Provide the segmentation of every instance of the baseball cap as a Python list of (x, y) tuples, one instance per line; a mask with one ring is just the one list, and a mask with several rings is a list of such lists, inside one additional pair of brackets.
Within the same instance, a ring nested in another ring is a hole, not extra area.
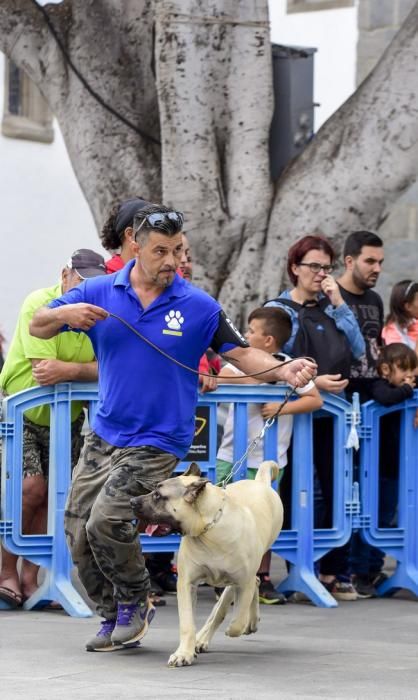
[(116, 233), (121, 234), (127, 226), (133, 226), (133, 218), (138, 211), (150, 205), (150, 202), (137, 197), (123, 201), (120, 205), (117, 213), (114, 226)]
[(77, 249), (72, 255), (70, 259), (67, 263), (67, 267), (76, 271), (79, 276), (84, 279), (106, 274), (105, 262), (103, 257), (92, 250), (88, 249)]

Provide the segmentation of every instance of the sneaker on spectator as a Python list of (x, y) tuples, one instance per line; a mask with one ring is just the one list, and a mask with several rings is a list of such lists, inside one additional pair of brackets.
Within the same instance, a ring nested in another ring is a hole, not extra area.
[(259, 602), (263, 604), (274, 605), (285, 604), (287, 601), (286, 597), (281, 593), (277, 592), (269, 576), (263, 575), (265, 576), (260, 577), (259, 596)]
[(321, 580), (322, 584), (335, 599), (341, 601), (353, 601), (358, 599), (357, 592), (348, 576), (337, 576), (332, 581), (327, 583)]
[(371, 598), (378, 597), (377, 587), (387, 580), (387, 575), (382, 572), (375, 572), (365, 575), (353, 575), (352, 580), (354, 586), (360, 598)]
[(377, 597), (377, 592), (370, 575), (352, 575), (352, 583), (357, 593), (358, 597), (364, 599), (368, 599)]
[(116, 623), (111, 638), (112, 644), (118, 645), (120, 644), (125, 645), (140, 641), (144, 637), (155, 614), (155, 609), (150, 600), (149, 599), (144, 603), (136, 603), (132, 604), (126, 603), (119, 603)]
[(116, 624), (116, 619), (105, 619), (100, 622), (102, 623), (98, 632), (86, 642), (86, 650), (92, 652), (96, 651), (101, 652), (114, 651), (130, 647), (139, 647), (141, 642), (135, 642), (131, 645), (126, 645), (126, 647), (122, 644), (116, 645), (112, 644), (111, 636)]

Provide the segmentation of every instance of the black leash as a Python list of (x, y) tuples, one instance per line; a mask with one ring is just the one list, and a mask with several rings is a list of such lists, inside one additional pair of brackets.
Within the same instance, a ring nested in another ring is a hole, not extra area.
[[(195, 369), (181, 362), (167, 353), (136, 329), (128, 322), (114, 313), (108, 312), (108, 316), (114, 318), (123, 324), (141, 339), (169, 360), (181, 367), (197, 375), (213, 378), (214, 374), (208, 374)], [(253, 378), (260, 376), (273, 370), (288, 364), (298, 359), (303, 359), (301, 358), (293, 358), (279, 363), (267, 369), (251, 374), (244, 375), (251, 378)], [(309, 360), (313, 361), (312, 358), (302, 358)], [(235, 379), (234, 377), (230, 377), (231, 381)]]
[(245, 452), (234, 464), (231, 469), (231, 471), (226, 478), (216, 484), (224, 488), (231, 480), (247, 457), (254, 451), (259, 442), (263, 439), (266, 432), (274, 423), (293, 394), (296, 393), (296, 387), (293, 387), (286, 392), (283, 402), (280, 404), (279, 408), (275, 414), (266, 420), (260, 432), (249, 444)]
[[(227, 477), (217, 484), (224, 488), (236, 473), (244, 461), (254, 450), (258, 444), (263, 438), (266, 432), (274, 423), (291, 397), (296, 393), (296, 387), (291, 387), (285, 394), (284, 399), (276, 413), (266, 420), (258, 436), (248, 445), (247, 449), (240, 459), (236, 461)], [(113, 313), (108, 312), (109, 316), (114, 318), (123, 324), (136, 335), (154, 349), (165, 357), (179, 366), (197, 375), (212, 377), (215, 375), (200, 372), (181, 362), (167, 353), (132, 326), (129, 322)], [(253, 374), (246, 374), (247, 377), (253, 378), (290, 363), (299, 358), (293, 358), (277, 364), (270, 368)], [(312, 358), (304, 358), (312, 361)], [(234, 380), (234, 377), (232, 377), (228, 379)]]

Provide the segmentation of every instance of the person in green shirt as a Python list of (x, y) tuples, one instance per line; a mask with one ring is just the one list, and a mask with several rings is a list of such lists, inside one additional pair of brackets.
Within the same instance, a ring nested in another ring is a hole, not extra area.
[[(5, 396), (39, 385), (52, 385), (60, 382), (97, 380), (97, 364), (91, 342), (85, 334), (69, 330), (47, 340), (36, 338), (29, 333), (29, 324), (36, 310), (73, 288), (87, 278), (106, 274), (104, 258), (88, 248), (75, 251), (62, 271), (60, 282), (54, 286), (34, 291), (25, 299), (20, 311), (15, 332), (0, 377), (0, 389)], [(24, 534), (40, 534), (46, 531), (47, 514), (50, 410), (47, 404), (25, 411), (23, 430), (23, 461), (22, 530)], [(37, 590), (38, 566), (28, 561), (23, 561), (19, 578), (17, 566), (18, 557), (1, 547), (0, 601), (9, 608), (17, 608)], [(81, 428), (85, 419), (82, 402), (72, 402), (71, 409), (72, 431), (72, 467), (77, 462), (82, 444)]]

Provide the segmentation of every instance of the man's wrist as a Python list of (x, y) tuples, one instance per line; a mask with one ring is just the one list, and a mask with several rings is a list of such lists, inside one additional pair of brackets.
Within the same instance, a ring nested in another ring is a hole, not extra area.
[(58, 329), (66, 325), (69, 325), (66, 317), (67, 315), (67, 310), (65, 306), (59, 306), (52, 310), (56, 312), (54, 321)]

